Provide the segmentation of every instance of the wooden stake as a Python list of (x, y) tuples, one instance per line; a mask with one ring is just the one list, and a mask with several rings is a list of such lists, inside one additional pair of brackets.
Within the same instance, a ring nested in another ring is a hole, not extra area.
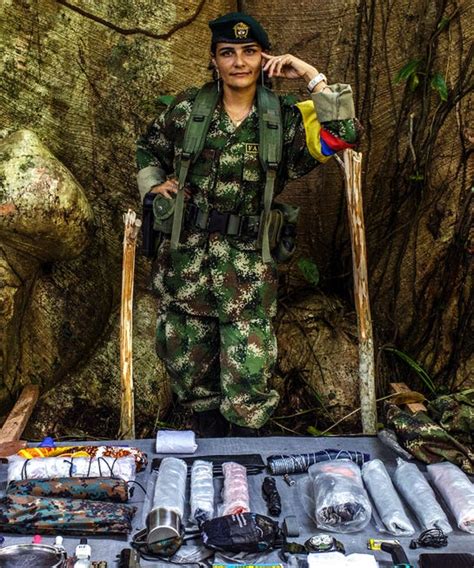
[(120, 341), (121, 385), (121, 414), (119, 438), (135, 439), (134, 401), (133, 370), (132, 359), (133, 303), (134, 274), (135, 266), (135, 256), (137, 237), (141, 223), (136, 217), (135, 212), (129, 209), (124, 216), (125, 228), (123, 246), (122, 291), (121, 302)]
[(7, 418), (0, 431), (0, 443), (9, 442), (19, 440), (33, 411), (39, 396), (39, 386), (37, 385), (29, 384), (24, 387), (21, 394)]
[(359, 347), (359, 369), (361, 416), (363, 430), (364, 434), (375, 434), (377, 429), (377, 420), (375, 382), (374, 350), (368, 284), (367, 258), (361, 184), (361, 172), (362, 154), (347, 148), (344, 152), (344, 170), (353, 264), (354, 292), (358, 325)]

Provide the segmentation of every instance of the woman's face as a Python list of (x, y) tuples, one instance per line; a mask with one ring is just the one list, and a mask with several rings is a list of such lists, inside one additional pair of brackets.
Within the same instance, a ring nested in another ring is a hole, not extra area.
[(257, 82), (260, 76), (262, 65), (262, 49), (259, 44), (252, 42), (245, 44), (237, 44), (220, 42), (216, 44), (216, 50), (213, 61), (217, 69), (224, 84), (234, 89), (238, 89), (247, 88)]

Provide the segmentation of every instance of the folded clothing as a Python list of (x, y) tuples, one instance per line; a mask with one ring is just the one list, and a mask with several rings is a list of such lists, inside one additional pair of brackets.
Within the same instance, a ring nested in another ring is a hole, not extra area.
[(27, 534), (77, 534), (82, 536), (89, 534), (126, 534), (131, 531), (133, 517), (136, 511), (136, 507), (124, 504), (75, 499), (62, 499), (43, 497), (35, 497), (20, 495), (9, 495), (0, 502), (0, 531)]
[(77, 478), (62, 478), (46, 480), (40, 479), (12, 480), (7, 487), (6, 495), (19, 495), (37, 497), (49, 497), (83, 499), (89, 499), (95, 501), (127, 502), (128, 498), (128, 483), (121, 479), (107, 478), (87, 478), (79, 477)]

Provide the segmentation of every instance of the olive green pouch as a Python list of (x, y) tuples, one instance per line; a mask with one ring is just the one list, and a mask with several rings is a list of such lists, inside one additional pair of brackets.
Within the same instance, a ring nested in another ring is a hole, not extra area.
[(300, 208), (289, 204), (279, 203), (274, 203), (270, 212), (269, 235), (270, 246), (274, 260), (280, 263), (288, 262), (294, 255), (296, 248), (296, 225)]
[(153, 204), (154, 230), (166, 235), (170, 235), (172, 231), (174, 208), (175, 210), (175, 199), (173, 198), (169, 199), (159, 193), (154, 199)]

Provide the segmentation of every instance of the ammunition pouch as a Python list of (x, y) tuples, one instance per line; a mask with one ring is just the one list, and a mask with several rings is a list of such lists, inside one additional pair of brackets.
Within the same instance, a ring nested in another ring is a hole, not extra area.
[(275, 261), (281, 263), (288, 262), (294, 255), (296, 248), (296, 225), (300, 208), (289, 204), (279, 203), (273, 203), (270, 213), (269, 228), (269, 242), (272, 255)]
[[(214, 209), (207, 211), (201, 209), (193, 203), (186, 204), (184, 227), (193, 228), (211, 233), (218, 232), (224, 235), (258, 239), (260, 245), (259, 235), (263, 215), (240, 215), (229, 212), (220, 212)], [(145, 256), (153, 259), (163, 236), (171, 236), (176, 200), (166, 198), (160, 194), (148, 193), (144, 197), (142, 230), (143, 238), (143, 252)], [(281, 263), (289, 261), (293, 257), (296, 247), (296, 225), (300, 207), (281, 203), (274, 203), (270, 212), (269, 233), (269, 242), (274, 260)]]

